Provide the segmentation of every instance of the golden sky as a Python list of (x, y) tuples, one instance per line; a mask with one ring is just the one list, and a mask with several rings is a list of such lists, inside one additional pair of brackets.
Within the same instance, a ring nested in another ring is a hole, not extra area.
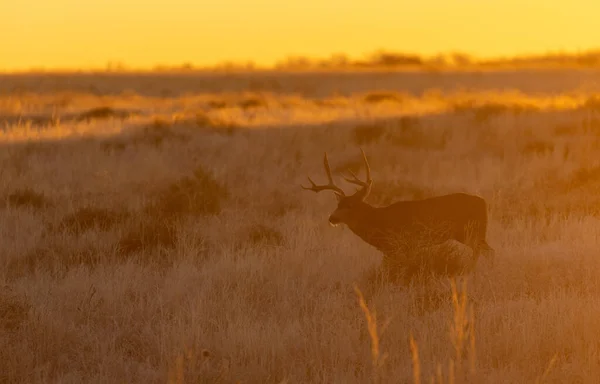
[(107, 62), (122, 62), (131, 67), (148, 68), (158, 64), (177, 65), (188, 62), (198, 65), (214, 64), (225, 61), (253, 61), (260, 65), (271, 64), (289, 55), (326, 57), (333, 53), (345, 53), (353, 57), (360, 57), (378, 49), (423, 54), (456, 51), (466, 52), (479, 56), (494, 56), (555, 51), (576, 51), (600, 47), (600, 29), (598, 25), (600, 1), (594, 0), (294, 0), (0, 0), (0, 70), (16, 70), (32, 68), (104, 68)]

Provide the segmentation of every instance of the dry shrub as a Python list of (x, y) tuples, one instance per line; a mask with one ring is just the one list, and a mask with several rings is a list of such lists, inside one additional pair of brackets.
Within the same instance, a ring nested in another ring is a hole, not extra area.
[(555, 135), (560, 136), (569, 136), (574, 135), (578, 133), (582, 130), (581, 124), (571, 122), (573, 123), (568, 123), (560, 124), (554, 127), (553, 132)]
[(394, 121), (364, 124), (355, 127), (353, 131), (354, 138), (354, 142), (359, 145), (368, 144), (379, 141), (384, 141), (400, 147), (431, 149), (442, 149), (445, 147), (448, 135), (447, 131), (442, 131), (428, 132), (423, 128), (419, 119), (411, 117), (404, 117)]
[(30, 305), (25, 297), (21, 297), (13, 292), (9, 288), (5, 287), (0, 289), (0, 329), (5, 333), (9, 334), (19, 328), (22, 323), (26, 321), (29, 315)]
[(227, 101), (223, 100), (209, 100), (206, 104), (209, 108), (214, 109), (223, 109), (228, 107), (228, 105)]
[(593, 167), (585, 167), (573, 172), (571, 176), (566, 180), (562, 181), (562, 187), (561, 189), (565, 192), (569, 192), (575, 189), (592, 185), (597, 185), (600, 180), (600, 166), (595, 166)]
[(101, 251), (88, 246), (82, 248), (67, 244), (49, 242), (41, 245), (21, 256), (11, 259), (7, 265), (6, 274), (9, 279), (13, 279), (33, 274), (38, 270), (43, 271), (53, 276), (62, 276), (72, 268), (84, 265), (94, 267), (101, 263), (111, 261), (112, 255), (105, 254)]
[(171, 123), (163, 119), (157, 118), (150, 124), (142, 128), (138, 133), (134, 135), (132, 141), (136, 144), (144, 144), (156, 147), (160, 146), (164, 142), (168, 140), (184, 140), (188, 137), (181, 133), (175, 132), (175, 131)]
[(192, 177), (185, 177), (172, 184), (159, 193), (157, 199), (149, 204), (146, 208), (146, 213), (156, 217), (167, 218), (172, 218), (187, 214), (194, 215), (209, 215), (218, 214), (221, 210), (221, 205), (224, 199), (228, 198), (228, 193), (227, 189), (214, 179), (210, 173), (199, 167), (195, 171)]
[(60, 122), (60, 117), (56, 115), (5, 115), (1, 114), (0, 117), (0, 126), (9, 125), (27, 125), (36, 127), (51, 126), (57, 126)]
[(354, 142), (359, 145), (368, 144), (376, 141), (380, 139), (385, 135), (386, 131), (385, 127), (380, 124), (371, 123), (369, 124), (364, 124), (356, 126), (353, 131), (354, 137)]
[(52, 206), (52, 202), (42, 193), (37, 192), (29, 188), (15, 190), (6, 196), (5, 200), (7, 205), (14, 207), (27, 207), (29, 208), (40, 209)]
[(452, 110), (456, 113), (463, 114), (471, 114), (477, 123), (484, 123), (495, 117), (505, 114), (519, 114), (527, 112), (535, 111), (538, 109), (530, 105), (516, 104), (508, 104), (490, 101), (482, 104), (478, 104), (472, 100), (456, 103), (452, 106)]
[(249, 109), (259, 108), (261, 107), (265, 108), (267, 107), (267, 103), (264, 99), (257, 97), (248, 97), (238, 102), (238, 106), (244, 110)]
[(380, 91), (378, 92), (370, 92), (364, 96), (364, 101), (367, 103), (371, 103), (375, 104), (385, 102), (402, 102), (403, 100), (402, 96), (394, 92), (390, 92)]
[(435, 131), (427, 132), (422, 126), (418, 118), (404, 117), (397, 121), (397, 126), (392, 127), (389, 132), (389, 141), (394, 145), (407, 148), (438, 150), (444, 149), (446, 144), (448, 135), (447, 131)]
[(595, 95), (593, 95), (588, 98), (582, 105), (579, 109), (582, 110), (594, 113), (595, 112), (600, 112), (600, 97)]
[(317, 106), (323, 108), (334, 108), (341, 107), (345, 105), (346, 105), (345, 101), (338, 99), (316, 99), (311, 101)]
[(176, 132), (171, 122), (168, 121), (162, 118), (155, 118), (151, 123), (140, 128), (130, 135), (113, 139), (109, 139), (103, 142), (103, 148), (106, 150), (123, 150), (130, 145), (147, 145), (157, 147), (170, 140), (185, 140), (189, 136), (180, 132)]
[(205, 113), (201, 112), (200, 112), (196, 114), (195, 118), (195, 122), (198, 127), (203, 128), (208, 127), (212, 127), (216, 125), (218, 125), (215, 119), (212, 118)]
[(256, 246), (279, 246), (283, 244), (284, 238), (280, 231), (264, 225), (262, 224), (257, 224), (249, 229), (247, 238), (248, 242)]
[(523, 147), (522, 152), (525, 154), (543, 154), (551, 152), (554, 150), (554, 143), (540, 140), (536, 140), (538, 141), (533, 141), (529, 142)]
[(121, 223), (129, 217), (129, 213), (124, 211), (120, 212), (104, 208), (88, 207), (83, 207), (67, 215), (61, 220), (57, 226), (57, 229), (62, 230), (67, 230), (77, 234), (93, 229), (107, 230)]
[(177, 240), (176, 229), (172, 221), (163, 219), (159, 217), (148, 217), (142, 216), (133, 221), (130, 227), (119, 240), (117, 247), (119, 254), (124, 255), (128, 255), (158, 248), (171, 249), (175, 247)]
[(240, 131), (240, 128), (237, 124), (208, 116), (206, 113), (201, 112), (196, 114), (195, 121), (195, 125), (200, 128), (211, 133), (215, 133), (228, 135), (232, 135)]
[(119, 109), (114, 109), (110, 107), (104, 106), (103, 107), (99, 107), (88, 110), (79, 114), (76, 118), (77, 121), (88, 121), (93, 120), (108, 119), (113, 118), (126, 119), (134, 114), (130, 111)]

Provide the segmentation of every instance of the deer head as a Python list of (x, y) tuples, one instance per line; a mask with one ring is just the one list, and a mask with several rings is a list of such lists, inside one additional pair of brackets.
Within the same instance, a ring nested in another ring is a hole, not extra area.
[(314, 183), (312, 179), (307, 177), (312, 186), (308, 187), (301, 186), (304, 189), (319, 192), (325, 190), (332, 190), (338, 201), (338, 205), (335, 211), (330, 215), (329, 220), (330, 224), (334, 226), (343, 223), (351, 225), (359, 219), (361, 213), (366, 209), (372, 208), (365, 201), (371, 190), (372, 182), (369, 165), (364, 151), (361, 149), (362, 154), (366, 171), (366, 181), (361, 181), (352, 171), (348, 170), (351, 177), (342, 176), (346, 181), (361, 187), (353, 195), (347, 196), (342, 189), (335, 185), (332, 176), (328, 160), (327, 153), (324, 154), (324, 166), (329, 183), (324, 185), (318, 185)]

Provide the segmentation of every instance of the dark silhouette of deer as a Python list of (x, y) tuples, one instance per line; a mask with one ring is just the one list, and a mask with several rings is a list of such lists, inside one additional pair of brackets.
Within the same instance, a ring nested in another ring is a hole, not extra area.
[[(329, 183), (317, 186), (309, 176), (311, 186), (302, 188), (316, 192), (327, 190), (333, 191), (338, 201), (338, 206), (328, 219), (331, 225), (346, 224), (352, 232), (383, 253), (382, 267), (388, 273), (388, 277), (403, 277), (409, 281), (416, 272), (423, 271), (437, 274), (452, 275), (466, 273), (473, 269), (481, 253), (485, 252), (489, 257), (493, 256), (494, 250), (486, 243), (487, 219), (487, 208), (485, 200), (480, 197), (463, 193), (456, 193), (419, 200), (396, 202), (387, 206), (375, 207), (364, 201), (370, 193), (373, 182), (366, 155), (361, 148), (366, 174), (366, 181), (361, 181), (352, 171), (348, 171), (351, 177), (343, 176), (346, 181), (360, 187), (354, 195), (347, 196), (342, 189), (334, 184), (326, 152), (324, 156), (324, 165)], [(444, 243), (449, 240), (455, 240), (472, 248), (474, 255), (467, 261), (453, 257), (422, 258), (416, 251), (425, 247)]]

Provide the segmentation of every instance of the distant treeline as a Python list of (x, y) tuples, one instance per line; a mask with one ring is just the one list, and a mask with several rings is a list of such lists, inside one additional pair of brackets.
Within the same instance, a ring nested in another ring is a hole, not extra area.
[(302, 56), (290, 56), (278, 62), (271, 68), (257, 66), (253, 62), (238, 63), (230, 62), (221, 64), (208, 68), (196, 67), (189, 63), (177, 68), (155, 68), (155, 70), (178, 70), (182, 71), (205, 70), (234, 70), (245, 71), (274, 69), (284, 71), (339, 70), (382, 69), (405, 69), (430, 70), (457, 69), (534, 68), (600, 68), (600, 49), (578, 53), (553, 53), (534, 55), (480, 59), (465, 53), (452, 53), (427, 56), (406, 53), (385, 51), (378, 51), (360, 59), (353, 59), (343, 54), (335, 54), (327, 58), (313, 58)]
[(366, 59), (353, 60), (342, 54), (334, 55), (326, 59), (313, 59), (305, 57), (289, 57), (275, 65), (275, 69), (288, 70), (317, 69), (342, 69), (379, 68), (419, 68), (423, 69), (466, 68), (483, 68), (510, 67), (515, 68), (534, 67), (600, 67), (600, 50), (574, 54), (568, 53), (552, 53), (537, 55), (508, 57), (489, 59), (478, 59), (468, 54), (458, 53), (440, 54), (428, 57), (418, 55), (395, 52), (379, 51), (370, 55)]
[[(428, 56), (406, 53), (385, 51), (381, 50), (359, 59), (351, 58), (344, 54), (334, 54), (327, 58), (313, 58), (302, 56), (290, 56), (278, 62), (274, 66), (268, 67), (257, 65), (251, 61), (243, 62), (226, 62), (211, 66), (198, 66), (191, 63), (186, 63), (176, 66), (158, 65), (149, 70), (143, 70), (132, 68), (121, 62), (111, 62), (101, 69), (81, 69), (73, 72), (101, 72), (120, 73), (143, 72), (175, 73), (179, 72), (224, 72), (237, 71), (244, 72), (278, 70), (283, 71), (328, 71), (387, 70), (413, 70), (434, 71), (438, 70), (531, 69), (556, 68), (600, 68), (600, 49), (574, 53), (552, 53), (533, 55), (481, 59), (465, 53), (450, 53)], [(31, 72), (64, 72), (42, 69), (32, 69)]]

